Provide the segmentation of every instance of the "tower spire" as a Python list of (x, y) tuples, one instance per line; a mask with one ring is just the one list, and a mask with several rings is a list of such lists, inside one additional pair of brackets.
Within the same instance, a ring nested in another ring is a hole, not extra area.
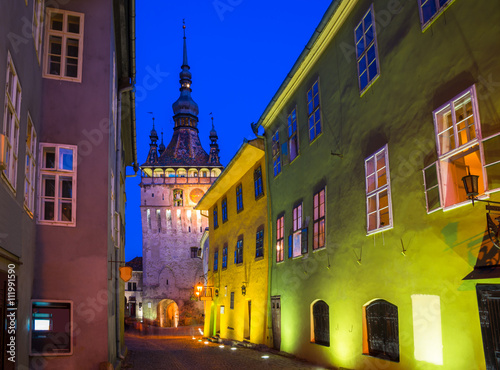
[[(153, 123), (152, 128), (152, 129), (149, 136), (151, 141), (150, 144), (150, 150), (148, 155), (147, 162), (152, 163), (154, 163), (158, 161), (157, 143), (158, 137), (157, 133), (155, 129), (155, 125), (154, 122), (155, 120), (154, 115), (152, 118)], [(153, 114), (153, 112), (146, 112), (149, 114), (153, 115)]]
[(212, 123), (212, 129), (210, 132), (209, 138), (211, 142), (210, 144), (209, 163), (212, 164), (220, 165), (220, 161), (219, 152), (220, 152), (217, 141), (218, 140), (218, 136), (214, 126), (214, 118), (211, 111), (210, 115)]
[(183, 19), (183, 29), (184, 35), (183, 40), (183, 66), (188, 66), (187, 52), (186, 35), (186, 30), (185, 19)]

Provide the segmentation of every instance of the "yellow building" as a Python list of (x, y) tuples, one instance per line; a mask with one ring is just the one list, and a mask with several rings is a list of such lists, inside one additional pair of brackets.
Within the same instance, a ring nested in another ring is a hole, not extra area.
[(206, 294), (205, 301), (205, 319), (204, 336), (211, 337), (217, 335), (221, 338), (252, 342), (258, 344), (268, 344), (267, 314), (268, 296), (268, 277), (267, 206), (264, 144), (262, 139), (255, 139), (244, 143), (223, 172), (197, 205), (195, 209), (209, 211), (209, 251)]

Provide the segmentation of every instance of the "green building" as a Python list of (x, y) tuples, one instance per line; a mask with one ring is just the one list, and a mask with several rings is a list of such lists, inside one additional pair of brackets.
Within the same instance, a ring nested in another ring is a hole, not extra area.
[(498, 228), (500, 211), (486, 210), (485, 203), (470, 202), (461, 179), (469, 173), (478, 177), (478, 199), (500, 202), (500, 74), (500, 3), (496, 1), (435, 0), (397, 1), (334, 0), (312, 38), (254, 128), (264, 127), (270, 206), (270, 313), (275, 348), (335, 368), (362, 369), (499, 369), (500, 296)]

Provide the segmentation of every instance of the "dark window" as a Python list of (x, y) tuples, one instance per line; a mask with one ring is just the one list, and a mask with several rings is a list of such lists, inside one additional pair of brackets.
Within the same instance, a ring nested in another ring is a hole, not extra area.
[(240, 212), (242, 209), (243, 211), (243, 207), (242, 188), (242, 184), (239, 184), (236, 188), (236, 200), (237, 212)]
[(198, 250), (198, 248), (196, 247), (191, 247), (191, 258), (197, 258)]
[(45, 354), (49, 355), (58, 354), (69, 354), (72, 350), (72, 334), (73, 330), (72, 313), (72, 303), (60, 301), (56, 302), (42, 301), (32, 302), (32, 311), (31, 352), (38, 354)]
[(384, 300), (376, 300), (367, 306), (365, 311), (367, 333), (368, 355), (392, 361), (399, 362), (399, 345), (398, 322), (398, 310), (396, 306)]
[(272, 148), (273, 160), (274, 176), (276, 177), (281, 171), (281, 165), (280, 146), (279, 133), (277, 129), (276, 131), (272, 137)]
[(223, 269), (227, 268), (227, 263), (228, 251), (228, 247), (226, 244), (223, 248), (222, 261), (222, 267)]
[(132, 290), (135, 291), (137, 290), (137, 284), (138, 283), (134, 282), (132, 284)]
[(321, 189), (318, 193), (314, 194), (313, 201), (313, 249), (315, 250), (321, 248), (325, 246), (325, 189)]
[(218, 270), (218, 251), (217, 249), (214, 253), (214, 265), (213, 270), (216, 271)]
[(131, 291), (132, 289), (132, 283), (130, 282), (128, 282), (128, 289), (126, 290)]
[(254, 172), (254, 179), (255, 195), (255, 199), (257, 199), (263, 195), (263, 184), (261, 167), (259, 166)]
[(290, 162), (294, 160), (297, 157), (299, 148), (298, 143), (297, 119), (295, 107), (288, 117), (288, 138), (289, 152), (289, 156)]
[(237, 244), (235, 250), (234, 259), (234, 263), (237, 264), (243, 263), (243, 240), (241, 237), (237, 242)]
[(500, 285), (493, 285), (477, 284), (476, 288), (479, 308), (479, 316), (481, 328), (486, 366), (487, 369), (498, 369), (498, 353), (500, 353), (500, 342), (499, 338), (500, 326)]
[(453, 0), (419, 0), (420, 12), (422, 27), (426, 26), (427, 24), (441, 12), (445, 9), (444, 8)]
[(231, 292), (230, 297), (230, 309), (234, 309), (234, 292)]
[(222, 219), (223, 223), (227, 221), (228, 220), (227, 205), (227, 198), (224, 198), (222, 201)]
[(330, 345), (329, 320), (329, 308), (327, 304), (323, 301), (317, 301), (313, 306), (313, 314), (314, 336), (314, 343), (326, 346)]
[(213, 210), (213, 221), (214, 229), (218, 228), (218, 208), (216, 205)]
[(256, 236), (256, 258), (259, 257), (263, 257), (264, 240), (263, 236), (264, 230), (265, 229), (261, 228), (257, 231)]

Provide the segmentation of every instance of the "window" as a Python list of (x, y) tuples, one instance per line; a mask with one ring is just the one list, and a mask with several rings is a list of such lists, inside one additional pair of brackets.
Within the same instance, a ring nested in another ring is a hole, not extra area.
[(222, 255), (222, 269), (226, 269), (227, 267), (228, 248), (227, 244), (226, 243), (223, 248)]
[(314, 195), (313, 200), (313, 250), (325, 247), (325, 190), (324, 188)]
[(292, 247), (291, 254), (289, 251), (289, 257), (296, 257), (301, 256), (301, 241), (302, 227), (301, 229), (302, 223), (302, 203), (293, 208), (292, 217), (293, 219), (292, 242), (289, 247)]
[(367, 217), (367, 232), (370, 233), (392, 227), (392, 212), (390, 186), (389, 166), (388, 157), (388, 148), (387, 145), (365, 160), (366, 191)]
[(173, 202), (175, 207), (182, 207), (183, 205), (183, 190), (181, 189), (174, 189), (173, 194)]
[(37, 135), (30, 115), (28, 114), (27, 128), (26, 147), (25, 170), (24, 205), (27, 212), (32, 216), (34, 215), (35, 191), (36, 161)]
[(151, 220), (150, 209), (147, 209), (147, 218), (148, 228), (151, 229)]
[(242, 209), (243, 211), (243, 207), (242, 188), (242, 184), (239, 184), (236, 188), (236, 200), (237, 212), (240, 212)]
[(214, 252), (214, 263), (213, 267), (214, 271), (218, 271), (218, 251), (217, 248)]
[(167, 227), (169, 225), (171, 225), (172, 221), (172, 216), (171, 211), (172, 210), (168, 209), (166, 211), (166, 219), (168, 223)]
[(261, 167), (259, 166), (254, 172), (254, 181), (255, 195), (255, 199), (257, 199), (263, 196), (263, 184)]
[(19, 120), (21, 108), (21, 87), (17, 73), (14, 66), (10, 52), (8, 52), (7, 59), (7, 71), (6, 80), (5, 103), (3, 123), (3, 135), (5, 135), (6, 167), (2, 173), (4, 178), (11, 187), (12, 191), (16, 192), (17, 178), (18, 156), (19, 132)]
[(298, 139), (297, 122), (296, 109), (295, 107), (288, 116), (288, 136), (289, 156), (290, 162), (294, 160), (298, 155), (299, 149)]
[(272, 145), (273, 161), (274, 175), (275, 177), (279, 174), (281, 173), (281, 162), (280, 147), (279, 132), (280, 131), (276, 130), (272, 137)]
[(454, 0), (418, 0), (420, 17), (422, 28), (423, 29), (432, 23), (431, 21), (438, 17), (440, 13), (442, 13)]
[(223, 223), (227, 222), (228, 218), (227, 207), (227, 198), (224, 198), (222, 201), (222, 219)]
[(161, 231), (161, 213), (160, 209), (157, 209), (156, 211), (157, 221), (158, 233), (162, 232)]
[(256, 258), (261, 257), (263, 257), (264, 253), (263, 254), (264, 244), (264, 237), (263, 239), (264, 233), (264, 229), (262, 225), (257, 231), (256, 236)]
[(319, 91), (319, 82), (317, 79), (314, 83), (310, 90), (307, 92), (308, 108), (308, 112), (309, 132), (310, 142), (311, 142), (322, 133), (321, 124), (320, 102)]
[(282, 262), (284, 259), (284, 216), (282, 216), (277, 219), (276, 228), (276, 262)]
[(231, 292), (230, 295), (230, 309), (234, 309), (234, 292)]
[(234, 262), (235, 264), (239, 264), (243, 263), (243, 239), (244, 238), (240, 237), (237, 242), (235, 250), (234, 258)]
[(136, 291), (137, 289), (137, 283), (135, 282), (128, 282), (128, 291)]
[(213, 209), (213, 225), (214, 229), (217, 229), (218, 227), (218, 209), (217, 204)]
[(190, 250), (191, 253), (190, 254), (191, 258), (197, 258), (198, 256), (198, 248), (196, 247), (191, 247)]
[(363, 93), (375, 80), (379, 75), (379, 64), (377, 58), (378, 53), (377, 48), (376, 34), (374, 17), (373, 4), (356, 27), (354, 33), (355, 38), (359, 85), (360, 93)]
[(40, 54), (42, 42), (42, 35), (43, 23), (44, 11), (43, 0), (35, 0), (34, 3), (32, 30), (35, 48), (37, 55), (38, 60), (40, 63)]
[(442, 208), (441, 207), (439, 189), (439, 185), (437, 171), (437, 163), (435, 162), (423, 170), (424, 180), (424, 186), (426, 201), (427, 212), (429, 213)]
[(76, 226), (76, 180), (77, 146), (42, 143), (40, 145), (40, 159), (41, 163), (39, 172), (40, 176), (39, 183), (39, 210), (38, 223), (65, 226)]
[(313, 326), (313, 335), (312, 342), (320, 345), (329, 346), (330, 344), (329, 321), (329, 307), (325, 302), (320, 300), (313, 304), (312, 309), (312, 314), (313, 318), (312, 322)]
[(364, 307), (363, 328), (363, 354), (396, 362), (399, 362), (399, 343), (398, 320), (398, 310), (396, 306), (384, 300), (376, 300)]
[[(478, 184), (480, 194), (500, 189), (500, 162), (497, 152), (500, 142), (499, 134), (482, 139), (475, 87), (472, 86), (433, 112), (438, 155), (438, 160), (435, 167), (431, 166), (424, 171), (425, 181), (425, 188), (428, 202), (428, 212), (436, 209), (440, 206), (445, 208), (467, 201), (463, 184), (462, 177), (468, 174), (481, 175)], [(434, 168), (438, 175), (437, 179), (440, 199), (439, 203), (431, 197), (436, 195), (436, 181), (432, 179)], [(429, 204), (429, 194), (433, 202)]]
[(82, 74), (83, 32), (84, 14), (49, 8), (47, 10), (48, 21), (46, 29), (45, 52), (45, 64), (44, 77), (62, 79), (72, 81), (81, 82)]
[(73, 341), (72, 334), (73, 330), (72, 309), (72, 302), (68, 301), (44, 301), (38, 300), (32, 302), (32, 309), (31, 318), (33, 323), (31, 331), (30, 355), (35, 356), (48, 355), (52, 356), (65, 355), (71, 355), (73, 351), (72, 349)]

